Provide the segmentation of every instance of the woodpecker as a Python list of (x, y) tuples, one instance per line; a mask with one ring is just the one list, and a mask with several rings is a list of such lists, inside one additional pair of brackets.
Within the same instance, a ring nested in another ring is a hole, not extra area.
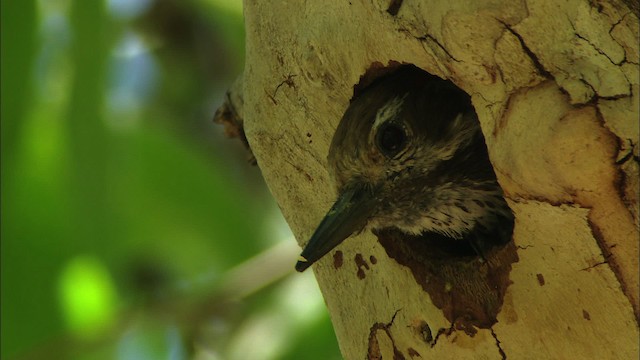
[(296, 266), (296, 270), (302, 272), (350, 236), (361, 231), (394, 228), (410, 236), (434, 236), (472, 249), (480, 257), (489, 248), (507, 243), (511, 238), (513, 226), (513, 214), (505, 200), (490, 161), (478, 119), (469, 96), (452, 83), (429, 74), (411, 64), (378, 79), (353, 98), (337, 128), (330, 147), (328, 157), (329, 172), (338, 192), (338, 197), (307, 243)]

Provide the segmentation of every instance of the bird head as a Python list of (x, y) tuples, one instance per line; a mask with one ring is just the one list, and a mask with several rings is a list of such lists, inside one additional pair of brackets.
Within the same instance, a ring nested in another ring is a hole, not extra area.
[[(455, 203), (466, 203), (474, 190), (478, 194), (478, 184), (495, 184), (495, 175), (488, 159), (486, 148), (475, 113), (468, 95), (450, 82), (431, 75), (413, 66), (405, 66), (393, 73), (379, 79), (353, 98), (335, 132), (328, 154), (329, 171), (338, 192), (338, 198), (319, 225), (304, 249), (296, 266), (297, 271), (303, 271), (351, 235), (368, 227), (374, 229), (395, 227), (409, 234), (417, 234), (431, 230), (455, 237), (474, 225), (474, 214), (464, 215), (462, 210), (454, 211)], [(486, 199), (492, 196), (493, 186), (487, 186)], [(471, 213), (476, 208), (460, 205)]]

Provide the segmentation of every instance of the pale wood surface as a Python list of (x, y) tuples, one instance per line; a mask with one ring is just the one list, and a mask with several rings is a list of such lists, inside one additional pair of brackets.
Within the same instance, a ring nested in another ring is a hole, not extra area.
[[(517, 218), (514, 237), (519, 257), (510, 274), (511, 282), (497, 323), (490, 329), (482, 329), (472, 337), (458, 330), (429, 341), (421, 324), (428, 324), (434, 338), (439, 330), (452, 326), (414, 279), (410, 271), (390, 258), (370, 232), (348, 240), (338, 248), (344, 253), (344, 266), (335, 267), (331, 254), (314, 266), (345, 359), (410, 358), (502, 359), (504, 353), (510, 359), (638, 359), (638, 83), (638, 19), (622, 2), (588, 1), (404, 1), (395, 17), (386, 11), (390, 1), (245, 1), (247, 59), (243, 84), (245, 129), (248, 141), (269, 186), (299, 242), (304, 244), (336, 196), (326, 171), (326, 158), (332, 135), (361, 75), (376, 61), (385, 65), (392, 61), (412, 63), (433, 74), (447, 78), (472, 95), (496, 172)], [(359, 278), (355, 255), (361, 255), (369, 266)]]

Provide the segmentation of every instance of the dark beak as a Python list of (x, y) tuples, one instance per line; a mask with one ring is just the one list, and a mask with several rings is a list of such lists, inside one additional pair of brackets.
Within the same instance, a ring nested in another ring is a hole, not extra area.
[(357, 183), (347, 187), (342, 191), (337, 200), (321, 222), (301, 254), (301, 258), (297, 263), (295, 267), (297, 271), (302, 272), (330, 251), (355, 232), (361, 231), (365, 226), (369, 217), (374, 213), (376, 200), (371, 187), (364, 184)]

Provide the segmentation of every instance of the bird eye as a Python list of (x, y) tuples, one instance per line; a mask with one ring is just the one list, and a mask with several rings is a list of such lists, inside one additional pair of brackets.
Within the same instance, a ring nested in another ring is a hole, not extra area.
[(401, 125), (394, 123), (387, 123), (382, 125), (378, 131), (376, 138), (377, 147), (386, 157), (393, 157), (405, 147), (407, 142), (407, 136), (405, 130)]

